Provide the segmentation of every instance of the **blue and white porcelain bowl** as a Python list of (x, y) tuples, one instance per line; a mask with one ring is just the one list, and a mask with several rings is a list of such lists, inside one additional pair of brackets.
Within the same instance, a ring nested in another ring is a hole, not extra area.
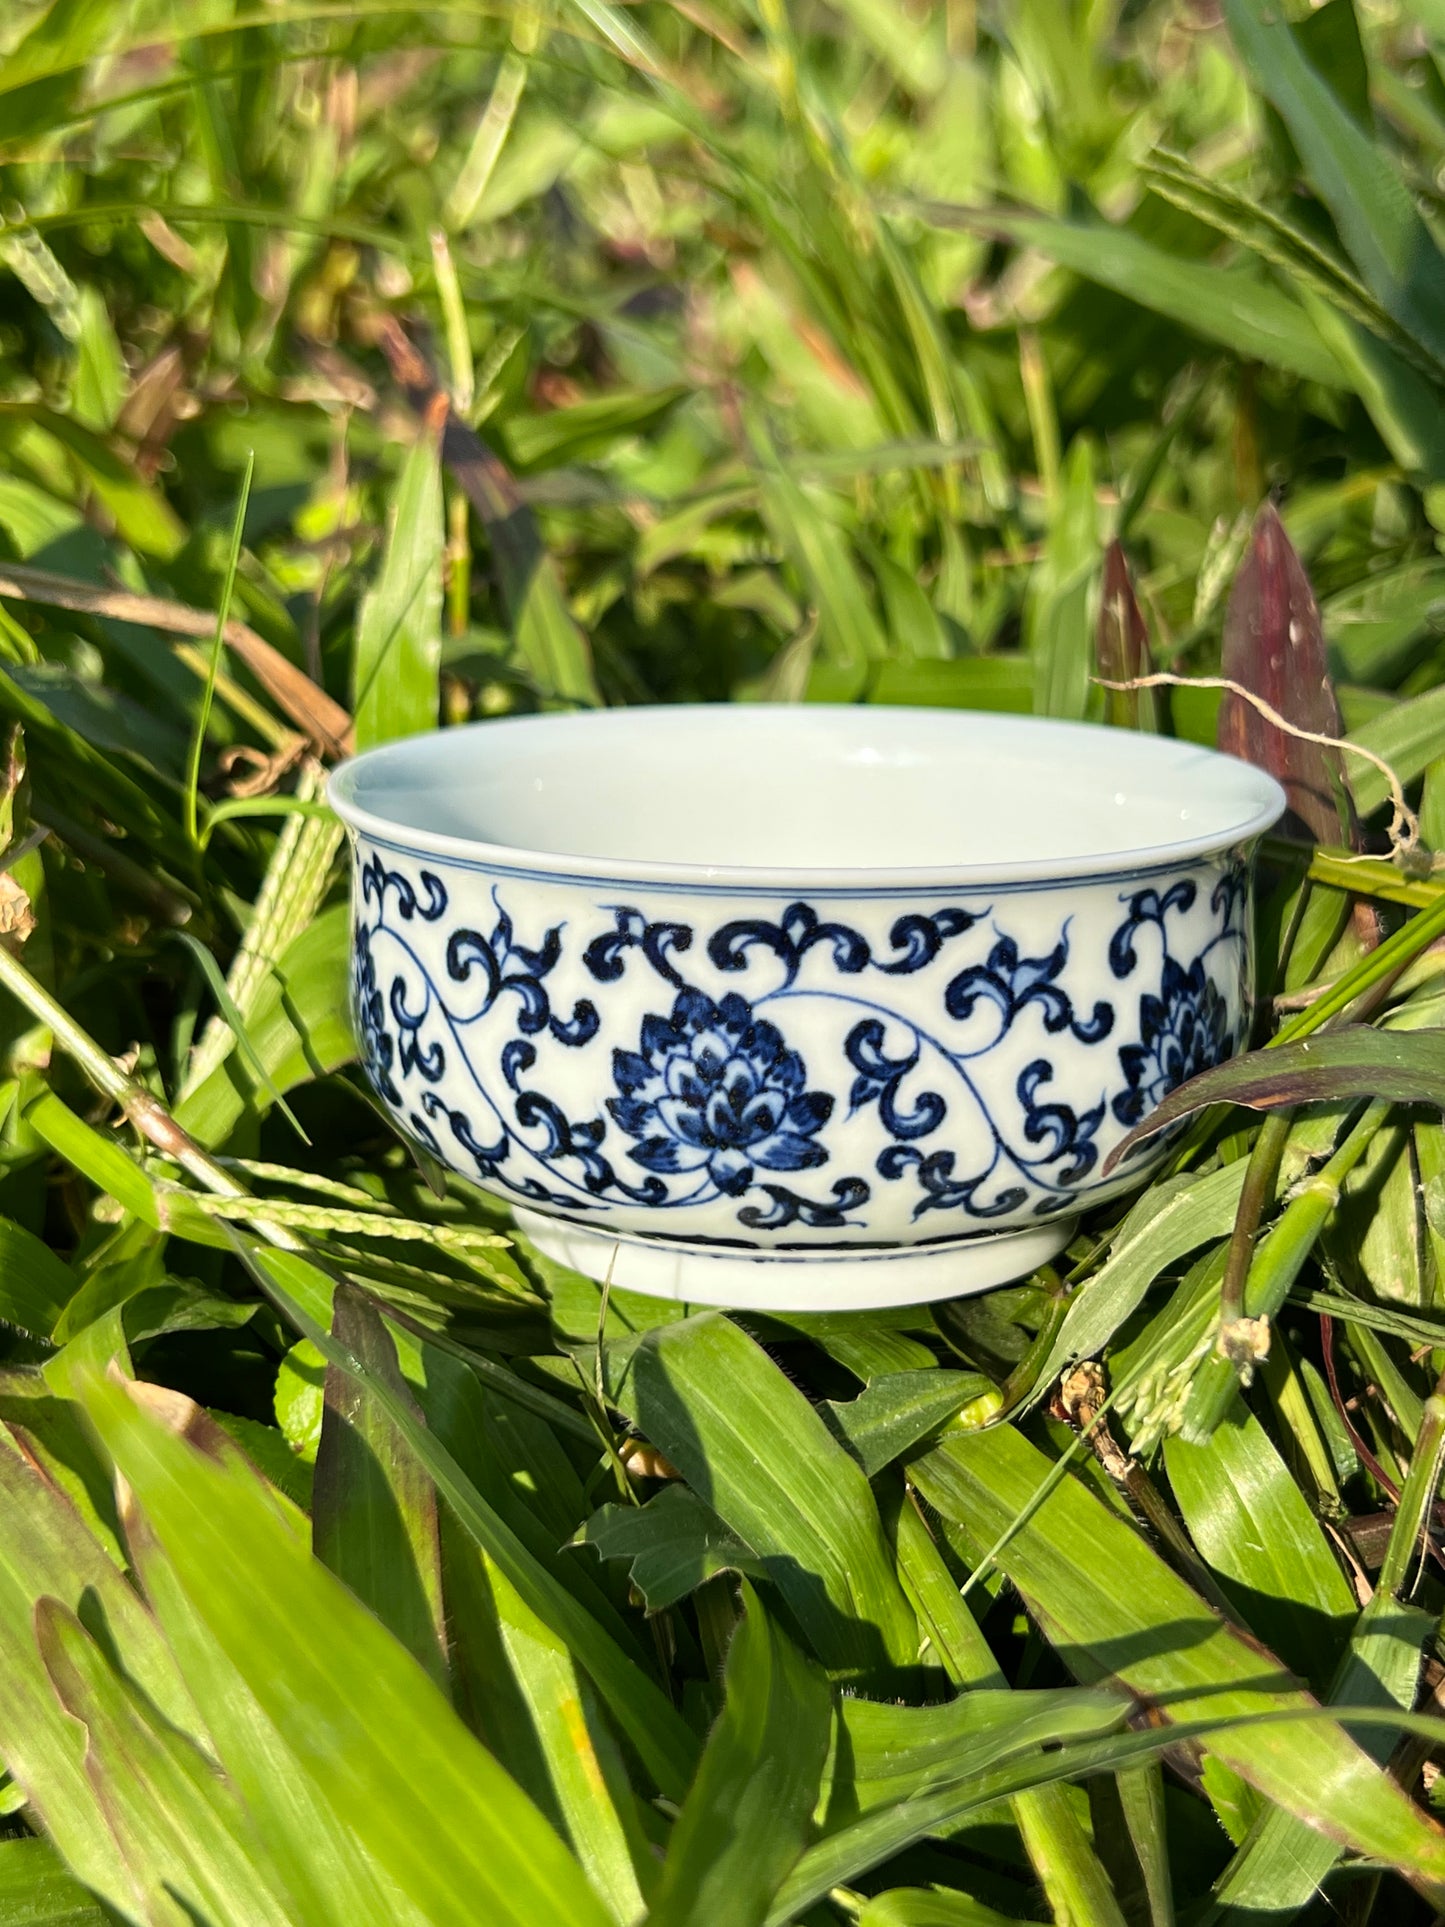
[(1157, 737), (1013, 716), (895, 708), (735, 705), (637, 709), (497, 721), (394, 742), (339, 767), (329, 792), (354, 844), (354, 1013), (367, 1073), (396, 1122), (434, 1155), (514, 1206), (518, 1224), (546, 1254), (617, 1286), (693, 1302), (796, 1311), (903, 1304), (979, 1290), (1027, 1273), (1065, 1246), (1080, 1210), (1136, 1184), (1151, 1169), (1148, 1155), (1103, 1182), (1105, 1156), (1176, 1084), (1235, 1051), (1250, 1010), (1249, 879), (1253, 843), (1282, 813), (1284, 794), (1266, 774), (1233, 759)]

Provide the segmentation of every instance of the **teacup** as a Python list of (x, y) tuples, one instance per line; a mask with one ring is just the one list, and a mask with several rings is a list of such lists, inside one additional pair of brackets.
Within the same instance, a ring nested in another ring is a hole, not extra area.
[(395, 1121), (433, 1155), (508, 1202), (538, 1249), (598, 1280), (680, 1301), (774, 1310), (872, 1308), (976, 1292), (1028, 1273), (1066, 1246), (1080, 1211), (1139, 1184), (1165, 1152), (1157, 1143), (1102, 1181), (1106, 1155), (1173, 1087), (1239, 1048), (1251, 1014), (1249, 899), (1252, 846), (1285, 808), (1280, 786), (1253, 766), (1179, 741), (1079, 724), (993, 714), (878, 707), (721, 704), (509, 719), (398, 740), (340, 766), (329, 798), (350, 832), (354, 856), (353, 1007), (365, 1069)]

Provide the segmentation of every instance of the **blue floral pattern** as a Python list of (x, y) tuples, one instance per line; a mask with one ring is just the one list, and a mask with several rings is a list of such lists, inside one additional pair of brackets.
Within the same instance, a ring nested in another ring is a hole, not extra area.
[(704, 1171), (719, 1191), (738, 1197), (751, 1186), (755, 1167), (791, 1173), (825, 1163), (828, 1152), (814, 1140), (833, 1109), (831, 1096), (805, 1090), (806, 1074), (801, 1056), (787, 1048), (778, 1027), (755, 1016), (743, 997), (731, 992), (717, 1005), (697, 989), (680, 990), (669, 1019), (649, 1014), (642, 1022), (640, 1051), (615, 1050), (612, 1070), (620, 1096), (608, 1100), (607, 1109), (622, 1130), (639, 1141), (628, 1154), (648, 1171), (671, 1174)]
[[(1100, 884), (1082, 925), (1065, 913), (1049, 925), (1049, 892), (918, 906), (885, 922), (802, 901), (704, 926), (649, 914), (645, 897), (619, 904), (557, 885), (526, 890), (500, 871), (477, 887), (474, 873), (363, 849), (359, 850), (352, 994), (363, 1064), (393, 1115), (427, 1146), (491, 1188), (550, 1210), (654, 1230), (663, 1211), (687, 1239), (763, 1238), (776, 1243), (947, 1236), (1074, 1209), (1109, 1148), (1172, 1088), (1235, 1049), (1245, 1020), (1244, 867), (1236, 860), (1112, 895)], [(471, 920), (451, 919), (454, 894)]]
[(1111, 1108), (1118, 1121), (1132, 1127), (1154, 1109), (1172, 1090), (1225, 1057), (1229, 1018), (1222, 996), (1197, 957), (1187, 970), (1171, 957), (1165, 957), (1161, 994), (1141, 997), (1141, 1042), (1121, 1049), (1120, 1058), (1129, 1088), (1113, 1098)]

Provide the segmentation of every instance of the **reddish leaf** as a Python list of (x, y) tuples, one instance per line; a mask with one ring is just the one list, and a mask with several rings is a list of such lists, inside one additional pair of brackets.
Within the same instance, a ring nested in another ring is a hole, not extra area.
[[(1105, 556), (1097, 634), (1096, 657), (1099, 677), (1106, 682), (1123, 683), (1148, 675), (1152, 669), (1147, 628), (1135, 594), (1127, 559), (1119, 541), (1111, 541)], [(1156, 690), (1109, 689), (1106, 694), (1106, 719), (1111, 725), (1128, 728), (1157, 729)]]
[[(1339, 736), (1343, 726), (1327, 666), (1319, 609), (1303, 567), (1273, 506), (1266, 503), (1256, 519), (1248, 552), (1233, 584), (1224, 620), (1223, 675), (1261, 697), (1291, 724), (1318, 735)], [(1286, 734), (1243, 699), (1227, 691), (1219, 713), (1219, 747), (1272, 773), (1285, 787), (1296, 824), (1318, 842), (1352, 841), (1352, 815), (1338, 753)]]
[(1106, 1175), (1142, 1141), (1184, 1118), (1214, 1103), (1232, 1103), (1263, 1111), (1312, 1102), (1339, 1102), (1375, 1098), (1445, 1109), (1445, 1030), (1383, 1031), (1364, 1025), (1353, 1025), (1283, 1045), (1252, 1052), (1199, 1074), (1175, 1090), (1111, 1152), (1103, 1168)]

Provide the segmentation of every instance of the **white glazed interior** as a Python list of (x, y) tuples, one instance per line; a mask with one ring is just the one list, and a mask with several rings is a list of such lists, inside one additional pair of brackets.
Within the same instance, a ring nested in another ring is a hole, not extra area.
[(1145, 868), (1238, 845), (1268, 828), (1284, 809), (1284, 793), (1268, 775), (1244, 763), (1186, 743), (1131, 732), (1018, 716), (945, 710), (825, 705), (699, 705), (507, 719), (402, 740), (355, 758), (332, 774), (329, 795), (341, 817), (365, 833), (443, 855), (480, 857), (509, 866), (682, 880), (890, 882), (932, 874), (961, 882), (1095, 875)]

